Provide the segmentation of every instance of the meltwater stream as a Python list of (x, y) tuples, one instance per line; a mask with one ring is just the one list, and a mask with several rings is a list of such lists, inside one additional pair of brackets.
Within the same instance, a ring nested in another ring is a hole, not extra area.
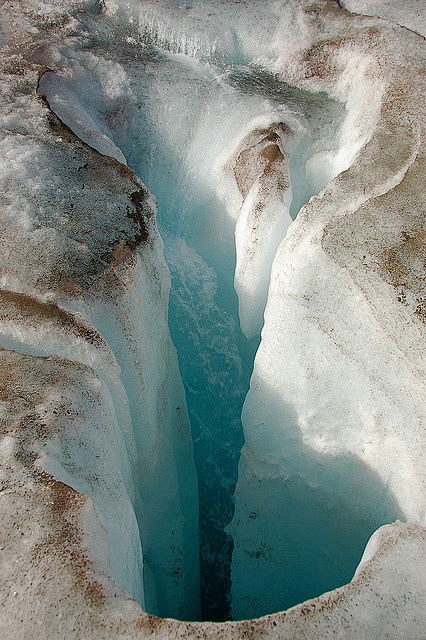
[[(234, 515), (234, 493), (243, 438), (241, 415), (260, 338), (259, 331), (249, 340), (240, 329), (234, 278), (236, 261), (234, 231), (242, 201), (234, 177), (224, 169), (243, 139), (255, 131), (267, 131), (271, 126), (288, 132), (283, 151), (288, 156), (292, 195), (291, 214), (294, 219), (301, 206), (343, 168), (332, 165), (341, 141), (339, 137), (345, 109), (322, 94), (311, 95), (291, 87), (263, 68), (241, 59), (240, 50), (231, 56), (199, 58), (166, 47), (167, 34), (154, 46), (152, 33), (135, 39), (133, 30), (113, 30), (96, 22), (86, 26), (91, 36), (82, 51), (63, 51), (65, 74), (46, 74), (39, 89), (47, 95), (51, 107), (78, 135), (101, 152), (125, 160), (158, 200), (157, 224), (164, 242), (164, 253), (171, 275), (169, 326), (178, 357), (190, 417), (199, 487), (200, 566), (201, 619), (222, 621), (231, 618), (231, 567), (233, 540), (226, 530)], [(277, 606), (273, 595), (272, 605), (255, 614), (268, 613)], [(336, 586), (334, 575), (325, 585), (329, 590)], [(285, 601), (279, 608), (290, 606)]]
[[(184, 138), (178, 152), (164, 142), (155, 130), (148, 133), (151, 152), (139, 154), (130, 148), (127, 156), (130, 164), (159, 200), (157, 221), (164, 243), (164, 253), (171, 275), (169, 321), (172, 338), (177, 349), (181, 375), (184, 383), (194, 445), (194, 452), (199, 485), (201, 619), (225, 620), (230, 618), (230, 575), (232, 539), (224, 530), (233, 517), (233, 495), (236, 483), (239, 453), (243, 443), (241, 411), (248, 388), (258, 339), (248, 341), (241, 332), (238, 319), (238, 304), (233, 282), (235, 263), (232, 224), (226, 221), (227, 215), (212, 189), (202, 184), (196, 174), (191, 174), (184, 160), (196, 128), (195, 114), (187, 114), (188, 105), (182, 105), (185, 117), (195, 117), (184, 130), (181, 119), (173, 124)], [(214, 229), (220, 216), (224, 219), (229, 229)], [(179, 117), (179, 107), (175, 103), (175, 115)]]
[[(230, 618), (230, 594), (232, 539), (224, 530), (233, 517), (233, 495), (236, 483), (239, 453), (243, 443), (241, 411), (249, 385), (258, 338), (248, 341), (239, 328), (237, 297), (233, 285), (235, 258), (233, 223), (212, 187), (198, 171), (206, 161), (210, 163), (212, 129), (219, 136), (217, 114), (223, 107), (220, 101), (214, 106), (216, 112), (203, 122), (205, 115), (202, 102), (208, 103), (214, 88), (169, 59), (163, 59), (160, 64), (158, 60), (151, 80), (150, 95), (162, 96), (162, 102), (153, 103), (151, 97), (144, 97), (144, 128), (149, 121), (152, 130), (140, 135), (145, 144), (149, 140), (148, 153), (130, 148), (126, 154), (128, 161), (158, 200), (157, 222), (164, 242), (164, 253), (171, 275), (169, 321), (172, 338), (177, 349), (180, 369), (185, 388), (193, 438), (195, 460), (199, 484), (201, 618), (209, 620), (225, 620)], [(172, 95), (165, 84), (171, 81), (168, 73), (183, 74)], [(164, 133), (181, 138), (172, 144)], [(195, 157), (195, 164), (187, 164), (187, 158), (192, 152)], [(199, 130), (198, 149), (191, 148)], [(157, 68), (162, 66), (166, 73), (164, 78)], [(191, 101), (198, 98), (199, 104), (191, 107)]]

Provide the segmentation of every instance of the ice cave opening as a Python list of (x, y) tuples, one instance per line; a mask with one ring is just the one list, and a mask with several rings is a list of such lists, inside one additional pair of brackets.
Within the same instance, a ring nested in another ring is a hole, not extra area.
[[(129, 25), (126, 34), (98, 24), (89, 24), (90, 39), (80, 51), (63, 50), (63, 72), (45, 73), (40, 83), (40, 92), (46, 95), (51, 109), (82, 139), (100, 152), (126, 162), (158, 199), (158, 224), (171, 277), (169, 325), (178, 356), (190, 418), (199, 488), (201, 620), (219, 620), (256, 616), (283, 609), (350, 581), (370, 534), (382, 523), (399, 517), (398, 509), (370, 472), (361, 469), (355, 460), (321, 459), (321, 471), (312, 485), (270, 477), (264, 490), (254, 478), (246, 531), (259, 527), (261, 542), (250, 550), (235, 547), (238, 566), (233, 568), (234, 536), (245, 513), (234, 514), (234, 496), (243, 437), (242, 412), (259, 343), (271, 267), (277, 249), (301, 206), (350, 163), (356, 147), (345, 132), (345, 108), (322, 93), (311, 94), (287, 85), (265, 67), (252, 63), (236, 44), (232, 54), (167, 43), (167, 34), (152, 29), (136, 35)], [(358, 520), (350, 526), (334, 518), (333, 509), (343, 513), (346, 503), (327, 505), (327, 484), (340, 482), (342, 494), (347, 490), (341, 470), (348, 474), (363, 474)], [(301, 468), (310, 464), (308, 449), (295, 434), (289, 436), (289, 447)], [(260, 605), (238, 594), (238, 583), (257, 584)], [(261, 561), (278, 555), (287, 558), (284, 564), (262, 573)], [(244, 557), (257, 558), (257, 577), (244, 565)], [(273, 530), (260, 516), (265, 510), (275, 518)], [(121, 57), (113, 61), (108, 52), (115, 46)], [(175, 614), (160, 607), (152, 611), (161, 616)], [(265, 403), (277, 402), (271, 395)], [(380, 511), (374, 502), (380, 498)]]

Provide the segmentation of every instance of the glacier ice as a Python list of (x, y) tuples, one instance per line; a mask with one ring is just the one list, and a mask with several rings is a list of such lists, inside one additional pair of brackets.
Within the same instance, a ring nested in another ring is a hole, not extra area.
[[(249, 618), (284, 609), (349, 582), (370, 536), (382, 524), (396, 519), (424, 523), (424, 487), (421, 431), (422, 363), (418, 357), (423, 296), (420, 271), (421, 61), (418, 35), (398, 26), (394, 3), (386, 3), (385, 20), (357, 15), (372, 2), (189, 2), (104, 0), (59, 3), (53, 0), (20, 10), (7, 1), (2, 26), (2, 180), (3, 184), (0, 337), (2, 370), (13, 392), (4, 395), (7, 426), (19, 415), (22, 433), (8, 426), (2, 446), (10, 468), (15, 467), (38, 514), (39, 491), (50, 492), (68, 519), (73, 508), (88, 535), (75, 538), (95, 564), (82, 572), (96, 576), (78, 609), (100, 606), (100, 593), (144, 629), (163, 625), (159, 634), (197, 634), (199, 627), (142, 616), (113, 582), (109, 572), (150, 614), (196, 620), (205, 619)], [(372, 565), (379, 592), (389, 599), (401, 594), (383, 549), (405, 558), (411, 539), (421, 541), (421, 528), (398, 523), (373, 535), (352, 583), (330, 595), (333, 620), (355, 630), (356, 607), (370, 611), (358, 594), (366, 591)], [(306, 614), (326, 605), (324, 595), (288, 614), (257, 621), (250, 633), (292, 634)], [(374, 602), (366, 637), (375, 637), (385, 618), (378, 597)], [(422, 624), (406, 610), (385, 624), (411, 625), (413, 638)], [(320, 610), (312, 628), (305, 622), (305, 637), (313, 637), (325, 622)], [(412, 563), (403, 568), (420, 590)], [(337, 601), (347, 598), (350, 621)], [(204, 631), (215, 638), (219, 628), (209, 624)], [(45, 490), (33, 483), (50, 474)], [(71, 493), (55, 481), (62, 481), (80, 493)], [(229, 634), (247, 630), (229, 625)], [(49, 527), (60, 526), (51, 514)]]
[(241, 326), (245, 334), (249, 337), (260, 333), (269, 284), (272, 263), (277, 249), (284, 237), (292, 221), (289, 211), (292, 199), (292, 195), (288, 157), (283, 148), (284, 144), (278, 132), (286, 133), (285, 128), (272, 126), (268, 129), (255, 130), (243, 140), (230, 167), (233, 173), (243, 200), (235, 228), (236, 256), (235, 279), (235, 288), (239, 298), (239, 315)]

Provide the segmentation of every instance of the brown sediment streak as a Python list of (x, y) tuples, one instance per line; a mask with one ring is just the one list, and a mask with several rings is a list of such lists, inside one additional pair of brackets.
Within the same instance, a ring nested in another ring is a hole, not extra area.
[(140, 232), (135, 235), (134, 241), (130, 244), (130, 248), (133, 248), (139, 244), (147, 242), (149, 238), (149, 221), (152, 217), (152, 212), (148, 214), (144, 209), (144, 202), (148, 195), (148, 191), (143, 189), (135, 191), (130, 195), (130, 199), (134, 206), (133, 212), (129, 207), (127, 210), (127, 216), (133, 220), (140, 228)]
[(252, 186), (257, 179), (263, 175), (267, 175), (273, 171), (274, 164), (282, 161), (284, 157), (281, 147), (282, 146), (280, 135), (289, 135), (292, 131), (283, 123), (273, 123), (268, 128), (262, 129), (255, 129), (246, 136), (242, 141), (234, 157), (227, 165), (233, 173), (239, 190), (244, 200)]
[(89, 343), (98, 347), (107, 346), (101, 335), (91, 326), (82, 319), (51, 302), (43, 302), (29, 295), (8, 290), (0, 289), (0, 321), (16, 320), (16, 315), (20, 315), (27, 322), (36, 324), (45, 320), (57, 323), (59, 327), (67, 327), (74, 333)]

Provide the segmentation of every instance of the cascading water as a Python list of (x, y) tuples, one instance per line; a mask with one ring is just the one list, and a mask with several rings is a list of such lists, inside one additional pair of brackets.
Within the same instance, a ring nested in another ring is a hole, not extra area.
[[(184, 383), (191, 425), (199, 484), (201, 583), (202, 619), (225, 620), (231, 616), (231, 562), (233, 541), (226, 529), (233, 517), (239, 455), (244, 440), (241, 422), (242, 406), (249, 388), (255, 354), (259, 344), (261, 319), (251, 340), (245, 337), (240, 328), (234, 281), (236, 262), (234, 236), (235, 224), (242, 202), (235, 180), (224, 168), (244, 138), (254, 131), (267, 132), (272, 124), (277, 130), (275, 141), (289, 161), (289, 178), (291, 185), (291, 214), (293, 219), (302, 205), (345, 166), (335, 167), (332, 161), (339, 144), (339, 132), (344, 113), (342, 106), (321, 94), (311, 95), (286, 85), (259, 64), (252, 64), (231, 32), (225, 38), (227, 49), (176, 33), (169, 34), (166, 26), (147, 18), (138, 25), (119, 13), (112, 23), (92, 18), (87, 24), (88, 40), (80, 51), (62, 50), (64, 74), (46, 74), (39, 89), (47, 95), (51, 108), (81, 137), (101, 152), (127, 162), (158, 200), (158, 223), (172, 280), (169, 321), (172, 338), (177, 348), (181, 375)], [(281, 236), (266, 252), (269, 270)], [(286, 488), (277, 484), (277, 497), (268, 495), (271, 510)], [(267, 613), (278, 606), (273, 596), (257, 614)], [(337, 586), (334, 573), (320, 584), (325, 590)], [(363, 544), (373, 529), (363, 531)], [(252, 552), (269, 555), (266, 547)], [(115, 59), (108, 53), (116, 46)], [(279, 131), (288, 131), (285, 141)], [(353, 557), (353, 570), (359, 558)]]

